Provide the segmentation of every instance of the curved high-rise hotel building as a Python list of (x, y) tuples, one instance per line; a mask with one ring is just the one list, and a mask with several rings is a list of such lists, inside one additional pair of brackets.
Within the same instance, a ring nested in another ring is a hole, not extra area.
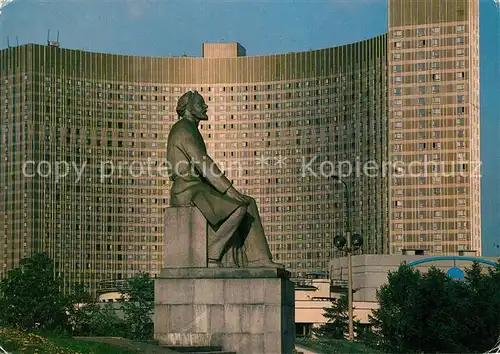
[[(333, 247), (333, 237), (347, 233), (349, 209), (352, 231), (363, 235), (363, 253), (389, 253), (419, 247), (438, 252), (454, 251), (444, 234), (440, 242), (449, 246), (438, 250), (425, 229), (414, 233), (411, 220), (417, 211), (414, 183), (393, 183), (394, 167), (389, 163), (404, 156), (418, 156), (412, 146), (419, 146), (422, 131), (429, 146), (434, 132), (432, 126), (417, 127), (417, 122), (430, 120), (413, 118), (416, 107), (396, 109), (394, 105), (409, 106), (420, 86), (405, 77), (417, 64), (404, 44), (399, 57), (395, 38), (402, 32), (408, 38), (421, 28), (403, 25), (398, 17), (390, 26), (390, 33), (351, 44), (312, 51), (262, 56), (246, 56), (245, 50), (239, 43), (203, 43), (202, 57), (179, 57), (159, 58), (93, 53), (32, 44), (0, 51), (0, 262), (4, 273), (33, 252), (46, 252), (55, 260), (56, 272), (63, 276), (66, 288), (75, 282), (87, 284), (92, 290), (109, 281), (125, 279), (138, 272), (160, 273), (163, 249), (163, 211), (169, 204), (169, 182), (165, 167), (166, 142), (170, 127), (178, 119), (175, 108), (178, 97), (191, 88), (198, 90), (207, 101), (209, 118), (200, 128), (210, 154), (237, 188), (257, 200), (272, 252), (276, 261), (284, 263), (298, 278), (312, 271), (327, 271), (330, 259), (343, 255)], [(475, 92), (467, 85), (468, 94), (459, 96), (468, 103), (460, 117), (469, 128), (443, 128), (440, 138), (443, 154), (447, 151), (452, 134), (461, 134), (470, 154), (463, 155), (472, 159), (474, 128), (468, 119)], [(476, 183), (465, 189), (469, 230), (462, 244), (477, 250), (477, 233), (480, 228), (471, 206), (479, 194), (475, 194)], [(422, 106), (457, 110), (452, 90), (437, 107), (431, 91), (435, 85), (428, 83)], [(440, 210), (425, 193), (425, 221), (430, 225), (430, 213)], [(441, 196), (462, 192), (461, 186), (447, 186), (442, 180)], [(476, 34), (472, 21), (463, 28), (468, 44)], [(467, 82), (477, 59), (470, 59), (462, 70)], [(453, 57), (453, 68), (441, 74), (443, 80), (458, 78)], [(349, 201), (345, 204), (343, 184), (331, 177), (338, 173), (348, 188)], [(427, 39), (455, 37), (443, 24), (441, 35)], [(451, 217), (449, 205), (441, 214), (442, 222)], [(426, 179), (421, 186), (428, 191), (437, 189)], [(444, 63), (446, 56), (443, 52), (439, 62)]]

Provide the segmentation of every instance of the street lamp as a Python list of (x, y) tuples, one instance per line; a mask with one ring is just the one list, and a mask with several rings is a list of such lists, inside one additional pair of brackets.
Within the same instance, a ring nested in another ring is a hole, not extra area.
[(345, 181), (338, 176), (335, 175), (331, 178), (343, 184), (344, 188), (345, 209), (347, 214), (346, 231), (346, 236), (341, 235), (334, 237), (334, 245), (340, 250), (344, 249), (347, 253), (348, 273), (348, 341), (354, 341), (353, 308), (353, 290), (352, 267), (352, 252), (358, 249), (362, 246), (363, 240), (361, 234), (356, 234), (352, 235), (351, 224), (350, 197), (348, 186)]

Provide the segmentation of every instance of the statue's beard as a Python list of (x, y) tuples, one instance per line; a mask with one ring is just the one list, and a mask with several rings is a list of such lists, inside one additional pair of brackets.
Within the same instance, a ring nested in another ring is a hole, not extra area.
[(208, 116), (206, 112), (196, 112), (195, 116), (196, 116), (197, 119), (202, 120), (208, 120)]

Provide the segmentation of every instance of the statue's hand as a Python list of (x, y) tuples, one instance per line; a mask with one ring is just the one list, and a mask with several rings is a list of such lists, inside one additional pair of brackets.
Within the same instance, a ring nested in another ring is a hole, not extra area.
[(232, 185), (227, 191), (226, 193), (229, 197), (242, 203), (247, 204), (250, 202), (249, 197), (246, 196), (237, 191)]

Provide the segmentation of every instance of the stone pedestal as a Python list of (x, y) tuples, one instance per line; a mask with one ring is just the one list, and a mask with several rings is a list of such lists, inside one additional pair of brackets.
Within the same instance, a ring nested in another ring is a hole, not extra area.
[(265, 354), (293, 353), (295, 333), (294, 318), (294, 284), (289, 279), (289, 272), (277, 269), (261, 268), (204, 268), (182, 269), (164, 269), (155, 283), (155, 304), (154, 327), (155, 339), (163, 344), (171, 346), (221, 346), (224, 350), (244, 354), (267, 353)]
[(281, 269), (269, 268), (209, 268), (207, 261), (207, 240), (211, 231), (206, 220), (196, 207), (181, 207), (179, 208), (167, 208), (165, 223), (164, 245), (165, 249), (164, 266), (155, 284), (154, 337), (162, 344), (170, 346), (195, 346), (199, 347), (220, 346), (226, 351), (231, 351), (240, 354), (266, 354), (293, 353), (295, 338), (294, 309), (294, 284), (289, 280), (290, 272)]

